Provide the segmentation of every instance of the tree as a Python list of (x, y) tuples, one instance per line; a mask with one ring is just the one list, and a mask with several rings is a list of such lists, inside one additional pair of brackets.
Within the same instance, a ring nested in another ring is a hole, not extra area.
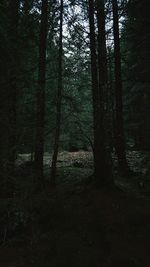
[(38, 82), (37, 97), (37, 101), (36, 122), (36, 126), (35, 147), (35, 172), (38, 179), (42, 181), (43, 179), (43, 166), (44, 146), (44, 136), (45, 116), (45, 87), (46, 67), (46, 53), (47, 35), (48, 15), (48, 0), (43, 0), (42, 3), (41, 23), (40, 25), (39, 54), (38, 75)]
[(110, 126), (109, 124), (110, 118), (107, 117), (111, 114), (109, 114), (108, 109), (109, 101), (108, 97), (109, 93), (108, 82), (108, 70), (107, 57), (106, 36), (106, 31), (105, 26), (106, 22), (105, 13), (105, 1), (103, 0), (99, 1), (97, 0), (97, 13), (98, 35), (98, 65), (99, 85), (100, 103), (101, 109), (100, 113), (101, 119), (100, 126), (101, 124), (101, 132), (99, 138), (101, 138), (101, 154), (102, 158), (101, 158), (103, 169), (104, 167), (102, 174), (103, 172), (107, 184), (112, 183), (112, 177), (111, 154), (109, 144), (109, 130)]
[(8, 63), (2, 62), (6, 67), (5, 71), (4, 76), (6, 80), (2, 86), (4, 86), (4, 93), (2, 97), (4, 96), (2, 107), (3, 113), (3, 132), (4, 134), (2, 140), (3, 144), (2, 153), (3, 160), (2, 166), (4, 166), (4, 171), (7, 178), (10, 178), (13, 174), (14, 169), (15, 165), (16, 155), (16, 116), (17, 94), (17, 73), (18, 51), (18, 31), (19, 9), (19, 0), (14, 1), (7, 1), (7, 19), (5, 20), (6, 24), (6, 31), (5, 36), (7, 36), (8, 40), (6, 44), (8, 50), (6, 54), (6, 62)]
[[(105, 38), (104, 36), (105, 34), (102, 30), (99, 34), (98, 44), (99, 46), (98, 55), (99, 53), (98, 60), (97, 59), (96, 41), (95, 30), (95, 23), (94, 16), (95, 12), (94, 5), (94, 0), (89, 0), (89, 13), (90, 35), (90, 40), (91, 60), (91, 64), (92, 84), (93, 102), (94, 134), (94, 174), (97, 185), (106, 185), (109, 179), (111, 174), (108, 170), (110, 169), (108, 163), (106, 155), (106, 145), (105, 141), (104, 122), (104, 104), (103, 91), (106, 84), (106, 78), (104, 78), (106, 74), (105, 72), (102, 72), (101, 64), (106, 64), (102, 61), (106, 59), (103, 48), (105, 49)], [(101, 11), (100, 7), (102, 7), (103, 7), (103, 3), (102, 6), (98, 5), (98, 18), (99, 32), (101, 29), (100, 22), (105, 22), (103, 17), (103, 21), (101, 21), (99, 16)], [(98, 62), (100, 69), (99, 76), (99, 80), (98, 77)], [(105, 30), (104, 24), (102, 24), (103, 30)]]
[(149, 92), (150, 78), (150, 53), (149, 49), (150, 41), (150, 35), (147, 29), (150, 24), (150, 20), (149, 13), (147, 8), (148, 0), (141, 1), (137, 0), (138, 1), (129, 1), (127, 5), (127, 14), (123, 31), (123, 36), (122, 36), (124, 47), (124, 53), (126, 56), (126, 61), (124, 67), (125, 78), (127, 81), (125, 84), (126, 110), (126, 124), (127, 132), (131, 142), (135, 149), (146, 150), (150, 150), (150, 141), (149, 137), (150, 133), (150, 127), (149, 116), (144, 115), (150, 113), (150, 96)]
[(118, 5), (117, 0), (112, 0), (113, 12), (113, 23), (114, 43), (114, 48), (115, 68), (115, 96), (116, 110), (115, 131), (115, 146), (118, 159), (119, 169), (124, 172), (126, 172), (128, 168), (127, 165), (126, 155), (125, 146), (124, 124), (123, 114), (123, 110), (122, 89), (122, 81), (121, 60), (120, 42), (119, 29), (118, 9)]
[(51, 175), (51, 184), (55, 184), (56, 176), (56, 167), (58, 154), (59, 144), (60, 133), (61, 121), (61, 105), (62, 99), (63, 81), (63, 7), (63, 0), (61, 0), (60, 9), (60, 20), (59, 39), (59, 45), (58, 64), (58, 85), (57, 98), (57, 102), (56, 109), (57, 107), (56, 116), (56, 126), (54, 142), (54, 150), (52, 158)]

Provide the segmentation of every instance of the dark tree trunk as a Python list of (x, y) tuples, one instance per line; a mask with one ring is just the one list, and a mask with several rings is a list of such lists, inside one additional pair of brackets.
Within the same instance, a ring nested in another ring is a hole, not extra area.
[(56, 127), (54, 145), (54, 150), (52, 158), (51, 175), (51, 184), (54, 185), (56, 181), (56, 169), (58, 153), (59, 145), (60, 130), (61, 124), (61, 102), (62, 98), (63, 82), (63, 64), (62, 66), (63, 60), (63, 42), (62, 44), (63, 38), (63, 0), (61, 0), (60, 13), (60, 25), (59, 46), (58, 65), (58, 85), (57, 102), (56, 121)]
[(115, 147), (118, 159), (119, 168), (121, 172), (126, 172), (127, 168), (127, 164), (125, 146), (124, 126), (123, 115), (123, 110), (122, 89), (122, 83), (121, 62), (120, 41), (119, 34), (119, 30), (118, 9), (118, 5), (117, 0), (112, 0), (113, 12), (113, 22), (114, 42), (114, 46), (115, 66), (115, 96), (116, 106), (115, 135)]
[(103, 92), (102, 87), (100, 84), (100, 80), (98, 80), (98, 62), (96, 48), (95, 24), (94, 17), (94, 2), (93, 0), (89, 0), (89, 13), (90, 35), (90, 40), (91, 60), (91, 64), (92, 84), (93, 106), (94, 128), (94, 171), (95, 181), (97, 185), (105, 185), (108, 177), (107, 178), (108, 174), (106, 164), (106, 159), (104, 135), (104, 125), (103, 98)]
[(45, 115), (45, 86), (46, 66), (46, 53), (47, 35), (48, 15), (48, 0), (42, 0), (42, 4), (41, 25), (40, 26), (39, 55), (38, 83), (37, 96), (36, 126), (35, 147), (35, 170), (36, 178), (41, 182), (43, 182), (43, 166), (44, 146), (44, 135)]
[(109, 145), (109, 141), (110, 119), (109, 115), (110, 115), (108, 110), (109, 108), (109, 96), (108, 79), (107, 58), (106, 40), (105, 19), (105, 9), (104, 0), (98, 0), (96, 1), (97, 7), (97, 13), (98, 35), (98, 59), (99, 81), (99, 85), (100, 103), (101, 111), (100, 109), (101, 122), (100, 120), (101, 129), (101, 133), (99, 138), (101, 138), (101, 150), (104, 152), (101, 152), (103, 165), (103, 173), (105, 178), (105, 182), (108, 184), (112, 183), (112, 164), (111, 153)]
[(114, 92), (113, 75), (113, 70), (112, 65), (113, 67), (112, 56), (112, 51), (110, 47), (109, 54), (109, 61), (108, 65), (109, 69), (109, 98), (110, 104), (109, 102), (110, 106), (110, 119), (111, 123), (110, 132), (110, 144), (111, 150), (113, 153), (114, 149), (115, 145), (114, 146), (115, 136), (114, 137), (115, 129), (115, 111), (114, 96)]
[(9, 51), (10, 55), (9, 70), (8, 77), (9, 75), (8, 94), (8, 125), (8, 164), (6, 164), (8, 172), (9, 175), (13, 175), (14, 167), (15, 167), (16, 153), (16, 119), (17, 97), (17, 73), (18, 51), (18, 29), (19, 7), (19, 0), (15, 0), (17, 1), (10, 1), (8, 6), (9, 12), (9, 43)]
[(17, 86), (17, 73), (18, 51), (18, 29), (19, 7), (19, 0), (13, 1), (8, 1), (2, 2), (2, 6), (6, 11), (5, 17), (4, 15), (3, 20), (5, 31), (4, 45), (6, 36), (7, 36), (7, 53), (5, 48), (4, 51), (5, 55), (1, 54), (1, 70), (1, 94), (0, 117), (1, 122), (0, 145), (0, 169), (1, 183), (0, 190), (3, 190), (6, 195), (13, 192), (14, 172), (16, 156), (16, 108)]
[[(7, 159), (6, 154), (7, 156), (6, 150), (7, 152), (7, 138), (6, 138), (8, 131), (8, 129), (6, 129), (8, 124), (7, 121), (7, 117), (6, 113), (7, 109), (6, 104), (6, 100), (8, 99), (7, 94), (8, 88), (5, 81), (8, 80), (8, 70), (7, 72), (8, 66), (4, 64), (5, 62), (6, 64), (8, 55), (3, 47), (3, 50), (1, 45), (0, 69), (0, 88), (1, 92), (0, 103), (0, 123), (1, 127), (0, 134), (0, 192), (3, 191), (2, 187), (4, 180), (4, 167)], [(8, 6), (6, 5), (6, 1), (1, 1), (0, 6), (1, 9), (8, 12)], [(2, 22), (4, 23), (0, 26), (3, 27), (8, 24), (6, 17), (5, 18), (3, 22), (1, 18), (1, 24)], [(2, 36), (2, 31), (1, 34), (1, 43), (3, 42), (4, 38), (4, 32)], [(6, 29), (7, 31), (7, 26)]]

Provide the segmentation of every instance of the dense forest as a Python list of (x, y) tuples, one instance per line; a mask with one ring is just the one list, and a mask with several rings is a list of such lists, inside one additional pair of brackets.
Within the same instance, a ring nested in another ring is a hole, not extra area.
[(149, 241), (150, 229), (150, 205), (149, 201), (150, 191), (150, 86), (150, 18), (147, 0), (0, 0), (0, 124), (1, 128), (0, 133), (0, 266), (5, 267), (48, 267), (65, 267), (69, 266), (86, 267), (130, 267), (138, 266), (145, 267), (150, 265)]

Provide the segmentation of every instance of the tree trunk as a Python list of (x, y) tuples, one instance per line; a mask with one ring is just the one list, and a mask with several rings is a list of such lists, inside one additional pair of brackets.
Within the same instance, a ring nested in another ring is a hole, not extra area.
[(124, 126), (123, 115), (123, 110), (122, 89), (122, 83), (121, 62), (120, 42), (119, 33), (119, 28), (118, 11), (118, 7), (117, 0), (112, 0), (113, 12), (113, 22), (114, 42), (114, 47), (115, 67), (115, 95), (116, 107), (115, 136), (115, 147), (118, 159), (119, 168), (121, 172), (126, 172), (127, 168), (127, 164), (125, 146)]
[(98, 0), (96, 1), (97, 7), (97, 13), (98, 35), (98, 61), (99, 83), (100, 105), (101, 111), (100, 109), (101, 123), (100, 121), (101, 127), (101, 133), (99, 138), (101, 138), (101, 150), (104, 152), (101, 152), (102, 159), (103, 165), (102, 163), (103, 169), (103, 175), (105, 178), (105, 183), (110, 184), (112, 183), (112, 164), (111, 153), (109, 145), (109, 141), (110, 119), (110, 115), (108, 110), (109, 108), (109, 97), (108, 78), (107, 57), (106, 41), (105, 20), (105, 9), (104, 0)]
[(45, 115), (45, 86), (46, 66), (46, 53), (47, 35), (48, 15), (48, 0), (43, 0), (42, 3), (42, 10), (41, 19), (40, 32), (39, 57), (38, 78), (37, 100), (36, 123), (36, 127), (35, 146), (35, 174), (37, 179), (41, 182), (43, 182), (43, 166), (44, 146), (44, 135)]
[(5, 169), (5, 174), (8, 180), (8, 183), (12, 183), (13, 179), (11, 179), (14, 174), (15, 163), (16, 157), (16, 119), (17, 97), (17, 73), (18, 51), (18, 31), (19, 9), (19, 0), (15, 0), (17, 1), (9, 1), (8, 4), (8, 25), (9, 25), (8, 29), (9, 51), (8, 50), (9, 55), (8, 72), (8, 87), (7, 91), (6, 108), (7, 109), (6, 114), (8, 114), (8, 117), (6, 118), (7, 132), (6, 136), (7, 140), (6, 141), (6, 150), (7, 150)]
[[(89, 13), (90, 35), (90, 41), (91, 59), (91, 63), (92, 85), (93, 107), (94, 129), (94, 171), (95, 181), (97, 185), (105, 185), (106, 183), (108, 172), (107, 174), (105, 146), (104, 135), (104, 125), (103, 98), (103, 93), (101, 83), (101, 76), (99, 80), (98, 79), (98, 62), (96, 48), (95, 24), (94, 17), (94, 2), (93, 0), (89, 0)], [(101, 48), (98, 49), (101, 50)]]
[(9, 76), (10, 74), (9, 82), (9, 86), (10, 90), (9, 94), (10, 98), (9, 115), (9, 131), (10, 129), (9, 138), (9, 164), (11, 169), (15, 169), (14, 168), (16, 157), (16, 116), (17, 96), (17, 65), (18, 53), (17, 49), (18, 37), (18, 32), (19, 4), (19, 0), (15, 0), (17, 1), (10, 1), (9, 7), (10, 9), (10, 48), (11, 54), (10, 67), (10, 71)]
[(8, 0), (7, 3), (3, 4), (6, 8), (6, 15), (4, 20), (5, 24), (5, 34), (7, 37), (7, 41), (8, 47), (7, 52), (5, 56), (5, 62), (1, 62), (2, 66), (1, 72), (2, 78), (5, 82), (1, 84), (1, 110), (0, 114), (1, 126), (0, 143), (1, 141), (0, 148), (0, 175), (2, 179), (1, 189), (6, 193), (11, 193), (12, 195), (13, 189), (13, 180), (16, 156), (16, 116), (17, 78), (18, 47), (18, 29), (19, 7), (19, 0), (13, 1)]
[(63, 82), (63, 43), (62, 44), (63, 36), (63, 0), (61, 0), (60, 13), (60, 25), (59, 46), (58, 65), (58, 87), (57, 98), (57, 102), (56, 121), (56, 127), (54, 145), (54, 150), (52, 158), (51, 175), (51, 184), (54, 185), (56, 181), (56, 169), (58, 153), (59, 145), (60, 130), (61, 124), (61, 102), (62, 98)]

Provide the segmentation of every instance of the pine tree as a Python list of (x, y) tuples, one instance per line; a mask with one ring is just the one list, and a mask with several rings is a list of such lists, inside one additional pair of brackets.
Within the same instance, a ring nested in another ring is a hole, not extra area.
[[(97, 16), (98, 14), (98, 28), (99, 32), (98, 45), (99, 46), (98, 53), (98, 57), (97, 55), (95, 27), (95, 23), (94, 16), (95, 13), (94, 2), (93, 0), (89, 0), (89, 13), (90, 35), (90, 39), (91, 61), (92, 87), (93, 99), (93, 108), (94, 114), (93, 112), (94, 124), (94, 162), (95, 174), (94, 172), (95, 180), (97, 185), (106, 185), (109, 179), (110, 179), (111, 173), (109, 164), (106, 151), (105, 133), (104, 126), (104, 96), (103, 94), (106, 89), (107, 80), (106, 76), (107, 69), (103, 70), (103, 66), (105, 65), (106, 61), (106, 53), (105, 32), (105, 28), (104, 7), (104, 3), (101, 1), (101, 5), (97, 4), (98, 11)], [(103, 15), (101, 21), (101, 15)], [(97, 67), (99, 63), (99, 68)]]
[(45, 88), (46, 68), (46, 53), (47, 35), (48, 15), (48, 0), (43, 0), (42, 3), (41, 24), (40, 24), (39, 55), (38, 76), (37, 102), (36, 127), (35, 146), (35, 173), (39, 181), (43, 181), (43, 166), (44, 146), (44, 137), (45, 117)]
[(114, 43), (114, 48), (115, 68), (115, 97), (116, 109), (115, 130), (115, 146), (118, 159), (119, 168), (122, 172), (126, 172), (128, 168), (127, 163), (126, 156), (125, 143), (124, 126), (123, 109), (122, 90), (123, 92), (122, 85), (122, 80), (121, 59), (120, 43), (119, 28), (118, 9), (118, 5), (117, 0), (112, 0), (113, 12), (113, 23)]
[(61, 0), (60, 9), (60, 20), (59, 39), (59, 45), (58, 64), (58, 83), (57, 100), (57, 104), (56, 109), (57, 107), (56, 116), (56, 126), (55, 135), (54, 146), (54, 150), (52, 158), (51, 175), (51, 184), (53, 184), (54, 185), (56, 181), (56, 167), (58, 154), (59, 144), (60, 133), (61, 121), (61, 105), (62, 99), (63, 81), (63, 7), (63, 0)]

